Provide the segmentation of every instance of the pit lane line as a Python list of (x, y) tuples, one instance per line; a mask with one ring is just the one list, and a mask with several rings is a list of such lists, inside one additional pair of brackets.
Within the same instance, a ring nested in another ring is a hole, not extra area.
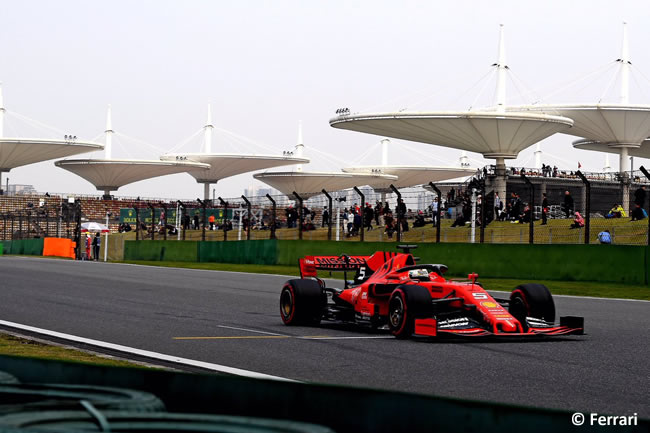
[(259, 379), (266, 379), (293, 382), (300, 382), (295, 380), (237, 368), (174, 356), (130, 347), (63, 333), (8, 321), (0, 320), (0, 325), (11, 328), (49, 336), (64, 340), (71, 341), (88, 345), (130, 354), (141, 356), (147, 358), (189, 366), (196, 367), (216, 372)]

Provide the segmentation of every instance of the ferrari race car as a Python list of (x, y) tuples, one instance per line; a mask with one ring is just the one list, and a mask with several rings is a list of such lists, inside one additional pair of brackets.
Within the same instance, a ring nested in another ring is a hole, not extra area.
[[(416, 264), (416, 260), (410, 252), (417, 245), (399, 245), (404, 253), (378, 252), (370, 256), (307, 256), (299, 260), (301, 278), (287, 281), (281, 291), (280, 300), (281, 318), (286, 325), (317, 325), (324, 320), (359, 324), (374, 328), (388, 327), (396, 338), (408, 338), (414, 335), (434, 337), (448, 336), (552, 336), (584, 333), (584, 317), (569, 316), (561, 317), (559, 325), (555, 323), (555, 306), (550, 292), (546, 286), (539, 284), (522, 284), (515, 288), (508, 299), (495, 299), (477, 282), (478, 274), (468, 274), (468, 280), (453, 280), (442, 277), (448, 268), (441, 264)], [(318, 270), (344, 272), (345, 285), (343, 289), (328, 287), (317, 275)], [(355, 272), (353, 281), (347, 281), (347, 272)]]

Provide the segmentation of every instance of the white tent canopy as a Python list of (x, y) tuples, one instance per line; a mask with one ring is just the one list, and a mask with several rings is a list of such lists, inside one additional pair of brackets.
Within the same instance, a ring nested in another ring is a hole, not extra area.
[(196, 171), (189, 173), (200, 183), (215, 183), (223, 179), (248, 172), (261, 170), (280, 166), (304, 163), (308, 163), (310, 159), (289, 156), (232, 154), (218, 154), (188, 153), (186, 154), (167, 154), (160, 157), (161, 160), (168, 161), (190, 161), (208, 164), (208, 169), (204, 171)]
[(298, 193), (304, 199), (321, 194), (323, 189), (329, 192), (334, 192), (350, 188), (368, 185), (373, 186), (378, 183), (382, 185), (389, 184), (397, 180), (396, 176), (388, 175), (379, 173), (367, 174), (336, 172), (294, 172), (268, 172), (255, 174), (254, 178), (261, 181), (278, 190), (291, 198), (294, 191)]
[(338, 116), (330, 120), (330, 125), (336, 128), (349, 130), (442, 146), (480, 153), (487, 158), (507, 158), (514, 159), (520, 151), (556, 133), (565, 131), (573, 125), (572, 120), (565, 117), (534, 113), (474, 111), (470, 112), (441, 112), (410, 112), (382, 113)]
[(382, 186), (380, 181), (375, 183), (375, 189), (387, 189), (391, 183), (398, 188), (404, 188), (426, 184), (430, 182), (440, 182), (463, 177), (470, 176), (476, 173), (476, 169), (456, 167), (405, 166), (386, 166), (378, 165), (376, 166), (363, 166), (342, 168), (342, 170), (347, 173), (386, 174), (399, 177), (395, 180), (388, 181)]
[[(613, 145), (586, 139), (580, 139), (582, 140), (577, 140), (572, 143), (574, 148), (578, 149), (602, 152), (615, 154), (619, 154), (620, 150), (615, 144)], [(635, 147), (629, 148), (628, 155), (632, 157), (650, 158), (650, 140), (644, 140), (639, 147)]]
[(509, 110), (523, 111), (541, 113), (550, 113), (571, 118), (574, 122), (573, 127), (562, 132), (572, 135), (608, 144), (613, 143), (624, 145), (639, 146), (641, 142), (650, 136), (650, 105), (595, 104), (563, 104), (561, 105), (538, 105), (514, 107), (508, 107)]
[(102, 144), (88, 141), (78, 141), (46, 139), (16, 138), (0, 138), (0, 171), (5, 172), (17, 167), (41, 162), (54, 159), (100, 150), (104, 147)]
[(207, 170), (210, 166), (201, 163), (151, 160), (107, 159), (81, 159), (77, 160), (63, 160), (55, 162), (56, 166), (67, 170), (83, 178), (95, 186), (98, 190), (102, 190), (106, 193), (117, 190), (123, 186), (135, 182), (156, 177), (177, 173)]

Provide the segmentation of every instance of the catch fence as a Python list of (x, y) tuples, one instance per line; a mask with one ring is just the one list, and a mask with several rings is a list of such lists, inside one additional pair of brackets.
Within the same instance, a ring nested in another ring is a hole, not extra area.
[(182, 200), (127, 198), (103, 199), (99, 197), (55, 195), (0, 196), (0, 234), (3, 240), (49, 237), (80, 239), (82, 223), (91, 221), (107, 224), (111, 232), (134, 232), (136, 240), (242, 240), (251, 239), (367, 241), (390, 242), (442, 242), (568, 244), (599, 242), (599, 234), (607, 231), (613, 244), (646, 245), (648, 241), (647, 197), (642, 201), (648, 179), (641, 171), (622, 176), (617, 173), (559, 173), (555, 176), (533, 169), (509, 169), (506, 197), (497, 197), (492, 181), (495, 173), (487, 166), (466, 182), (431, 184), (421, 188), (374, 190), (367, 186), (336, 192), (321, 191), (300, 194), (245, 196), (207, 200)]

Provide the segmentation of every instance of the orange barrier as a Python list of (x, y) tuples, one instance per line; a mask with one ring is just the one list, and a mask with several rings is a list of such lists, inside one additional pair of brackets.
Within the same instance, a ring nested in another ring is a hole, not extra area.
[(48, 237), (44, 239), (43, 256), (53, 256), (60, 257), (75, 258), (74, 247), (75, 249), (75, 242), (69, 239)]

